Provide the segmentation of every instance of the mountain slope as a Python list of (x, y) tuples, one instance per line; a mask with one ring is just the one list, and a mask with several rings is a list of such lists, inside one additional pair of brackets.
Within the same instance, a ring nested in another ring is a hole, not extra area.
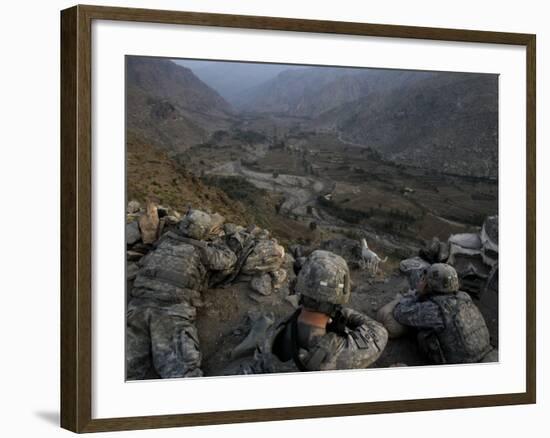
[(396, 70), (367, 69), (363, 68), (314, 67), (297, 70), (284, 71), (271, 80), (254, 89), (250, 90), (242, 106), (246, 111), (265, 113), (271, 112), (300, 117), (314, 118), (343, 104), (362, 98), (375, 91), (384, 92), (410, 82), (419, 80), (432, 76), (431, 72), (415, 72)]
[(220, 213), (225, 217), (226, 221), (246, 225), (254, 224), (270, 229), (274, 236), (284, 243), (310, 239), (314, 234), (307, 224), (279, 215), (276, 208), (282, 201), (281, 195), (260, 189), (241, 177), (216, 177), (200, 178), (193, 174), (168, 153), (157, 146), (141, 139), (139, 135), (130, 130), (126, 142), (127, 154), (126, 163), (127, 167), (126, 186), (127, 200), (135, 199), (144, 204), (147, 198), (156, 198), (161, 205), (168, 206), (183, 214), (190, 207)]
[(221, 190), (202, 183), (200, 179), (190, 173), (170, 157), (168, 153), (157, 146), (145, 141), (137, 134), (129, 131), (126, 142), (127, 152), (126, 163), (127, 167), (126, 190), (128, 200), (135, 199), (143, 203), (149, 197), (156, 197), (162, 205), (167, 205), (182, 213), (186, 211), (189, 206), (219, 212), (229, 221), (246, 223), (247, 214), (245, 208), (239, 203), (232, 200)]
[(498, 172), (498, 79), (497, 75), (435, 73), (431, 78), (411, 83), (388, 92), (374, 92), (364, 98), (340, 106), (325, 114), (316, 121), (317, 126), (335, 129), (340, 132), (343, 140), (362, 144), (376, 149), (386, 158), (406, 164), (418, 165), (443, 172), (475, 176), (496, 177)]
[(233, 109), (220, 95), (205, 84), (188, 69), (165, 59), (146, 57), (126, 57), (126, 76), (127, 128), (143, 137), (172, 150), (180, 151), (206, 140), (211, 132), (227, 127), (233, 120)]

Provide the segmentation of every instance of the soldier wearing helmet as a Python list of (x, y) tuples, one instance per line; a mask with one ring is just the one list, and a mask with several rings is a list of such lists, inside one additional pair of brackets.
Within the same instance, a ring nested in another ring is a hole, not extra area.
[(366, 368), (376, 361), (386, 346), (388, 335), (384, 327), (376, 321), (361, 313), (349, 308), (343, 307), (349, 301), (351, 290), (349, 269), (345, 260), (332, 252), (316, 250), (306, 259), (297, 277), (295, 289), (301, 296), (301, 305), (295, 313), (276, 327), (270, 334), (266, 335), (267, 342), (260, 345), (253, 361), (240, 365), (240, 370), (235, 372), (240, 374), (273, 372), (274, 355), (280, 362), (293, 362), (300, 371), (313, 371), (343, 369)]
[(231, 224), (224, 224), (224, 218), (218, 214), (211, 214), (190, 208), (176, 227), (166, 232), (154, 243), (153, 249), (139, 261), (140, 268), (133, 283), (127, 308), (126, 353), (126, 375), (128, 380), (133, 380), (158, 377), (167, 378), (202, 376), (201, 364), (202, 358), (195, 321), (197, 310), (202, 304), (202, 292), (211, 286), (229, 283), (241, 272), (251, 275), (274, 275), (283, 262), (284, 250), (265, 230), (255, 227), (246, 230)]
[(160, 377), (167, 378), (202, 376), (201, 357), (197, 329), (195, 323), (196, 307), (201, 305), (201, 291), (214, 281), (228, 276), (236, 264), (237, 256), (217, 238), (224, 220), (220, 215), (207, 213), (197, 210), (190, 210), (179, 224), (179, 230), (175, 232), (169, 231), (156, 241), (153, 250), (140, 260), (140, 267), (134, 282), (127, 308), (126, 355), (126, 375), (129, 380)]
[(498, 352), (491, 346), (489, 334), (485, 321), (481, 313), (468, 294), (459, 290), (459, 281), (456, 271), (452, 266), (442, 263), (435, 263), (416, 276), (415, 284), (416, 289), (400, 299), (393, 309), (393, 316), (397, 322), (405, 326), (417, 329), (417, 336), (419, 347), (427, 356), (430, 361), (436, 364), (457, 363), (490, 362), (498, 360)]

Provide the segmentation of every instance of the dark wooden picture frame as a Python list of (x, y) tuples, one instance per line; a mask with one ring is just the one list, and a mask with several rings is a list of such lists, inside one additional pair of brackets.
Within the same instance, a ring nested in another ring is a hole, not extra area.
[[(75, 432), (87, 432), (265, 421), (417, 411), (536, 403), (536, 222), (536, 162), (535, 143), (536, 79), (535, 75), (536, 35), (526, 34), (402, 26), (282, 18), (87, 6), (80, 5), (61, 11), (61, 426)], [(92, 419), (92, 312), (91, 265), (92, 231), (91, 80), (91, 26), (93, 20), (108, 20), (305, 32), (500, 44), (526, 46), (526, 129), (527, 164), (526, 309), (526, 391), (522, 393), (438, 398), (314, 406), (120, 418)]]

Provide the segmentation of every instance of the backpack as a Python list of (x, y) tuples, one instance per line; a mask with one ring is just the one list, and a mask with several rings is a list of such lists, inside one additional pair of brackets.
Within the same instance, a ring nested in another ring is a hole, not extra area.
[(435, 332), (440, 350), (440, 355), (442, 363), (473, 363), (478, 362), (492, 349), (489, 332), (482, 314), (467, 293), (459, 291), (455, 294), (445, 294), (433, 295), (429, 299), (439, 307), (444, 320), (445, 328)]

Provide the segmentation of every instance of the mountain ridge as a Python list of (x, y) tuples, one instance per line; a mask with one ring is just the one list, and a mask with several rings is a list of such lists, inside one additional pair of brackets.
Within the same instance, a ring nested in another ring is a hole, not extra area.
[(234, 109), (217, 92), (206, 85), (188, 68), (178, 65), (167, 59), (128, 56), (126, 60), (126, 93), (127, 127), (145, 138), (168, 149), (178, 151), (184, 150), (193, 145), (207, 140), (212, 132), (226, 128), (232, 124), (235, 118)]

